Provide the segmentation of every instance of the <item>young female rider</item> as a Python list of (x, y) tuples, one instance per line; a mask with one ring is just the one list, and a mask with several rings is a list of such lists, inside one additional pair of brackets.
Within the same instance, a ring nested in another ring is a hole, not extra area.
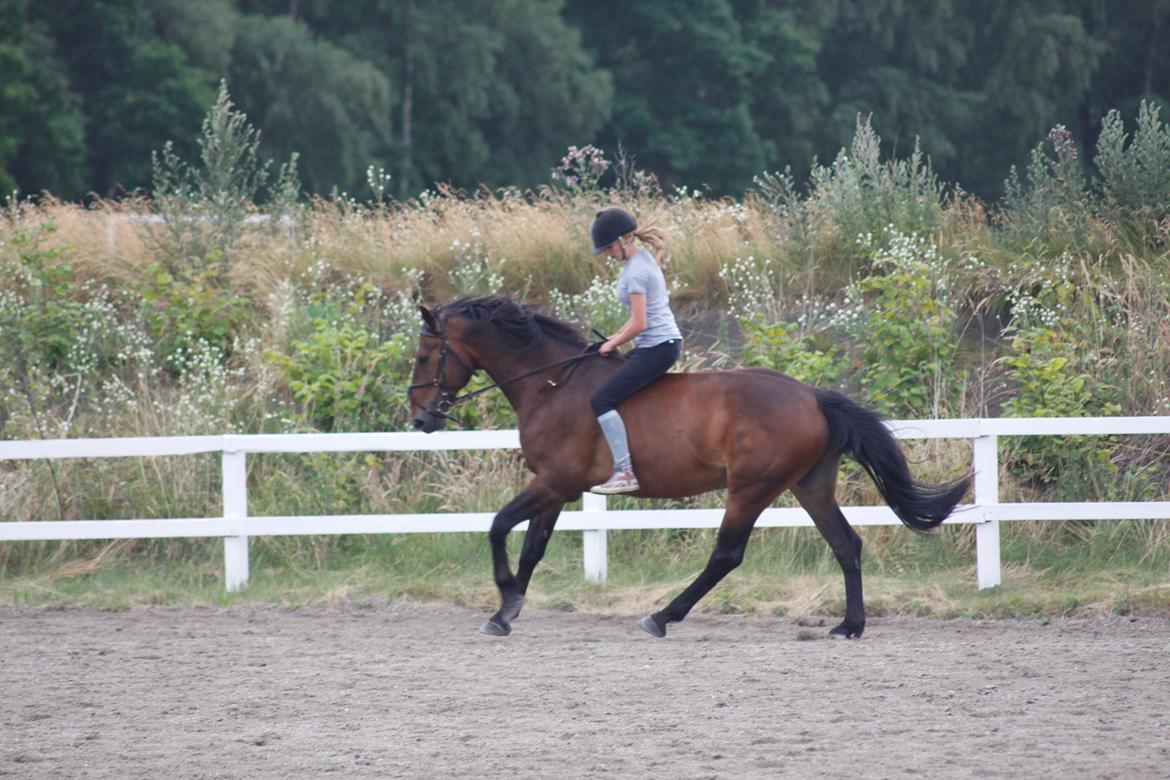
[(620, 207), (609, 207), (598, 212), (590, 227), (594, 255), (604, 254), (624, 264), (616, 286), (617, 296), (630, 311), (630, 317), (620, 330), (600, 346), (601, 355), (607, 355), (628, 341), (635, 340), (636, 347), (617, 371), (592, 394), (591, 404), (613, 456), (614, 472), (608, 481), (592, 488), (592, 492), (607, 494), (633, 492), (640, 488), (633, 471), (624, 423), (616, 408), (621, 402), (665, 373), (678, 359), (681, 348), (681, 335), (669, 305), (669, 294), (663, 274), (653, 255), (632, 245), (635, 238), (662, 254), (664, 247), (662, 232), (655, 228), (638, 229), (635, 217)]

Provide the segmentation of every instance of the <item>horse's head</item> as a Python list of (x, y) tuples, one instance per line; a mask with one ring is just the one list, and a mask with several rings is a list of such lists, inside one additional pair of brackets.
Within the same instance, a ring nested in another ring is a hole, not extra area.
[(457, 322), (450, 324), (425, 307), (420, 306), (423, 322), (410, 386), (408, 392), (413, 426), (418, 430), (428, 433), (444, 428), (449, 418), (447, 412), (455, 401), (458, 391), (469, 382), (474, 372), (464, 350), (461, 355), (461, 335), (463, 331)]

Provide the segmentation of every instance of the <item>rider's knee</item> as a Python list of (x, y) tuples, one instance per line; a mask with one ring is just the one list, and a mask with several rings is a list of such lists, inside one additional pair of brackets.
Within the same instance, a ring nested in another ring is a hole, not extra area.
[(599, 417), (616, 408), (610, 399), (599, 393), (591, 396), (590, 401), (591, 408), (595, 417)]

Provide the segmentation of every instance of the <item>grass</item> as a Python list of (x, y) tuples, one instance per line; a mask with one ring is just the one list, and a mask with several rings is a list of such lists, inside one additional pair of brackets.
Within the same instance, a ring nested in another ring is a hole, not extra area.
[[(89, 555), (17, 575), (0, 575), (0, 604), (121, 609), (139, 605), (213, 606), (230, 604), (337, 605), (355, 601), (449, 603), (489, 612), (497, 605), (485, 534), (342, 536), (326, 547), (316, 538), (252, 539), (251, 583), (245, 591), (227, 595), (222, 586), (221, 546), (216, 542), (191, 542), (183, 558), (166, 562), (135, 554), (129, 542), (104, 545)], [(863, 565), (868, 613), (872, 616), (899, 615), (981, 618), (1141, 615), (1170, 617), (1170, 559), (1163, 551), (1151, 556), (1141, 545), (1137, 522), (1112, 549), (1040, 538), (1038, 528), (1022, 523), (1003, 526), (1003, 585), (978, 591), (969, 529), (956, 527), (930, 537), (919, 537), (899, 528), (861, 528), (867, 546)], [(712, 546), (713, 531), (610, 531), (609, 577), (604, 585), (583, 580), (580, 534), (566, 532), (555, 535), (530, 587), (529, 604), (545, 609), (638, 614), (662, 607), (700, 571)], [(799, 618), (841, 615), (844, 605), (843, 578), (830, 552), (813, 529), (758, 529), (744, 562), (697, 606), (699, 612), (758, 614)], [(510, 540), (513, 566), (522, 540), (518, 533)]]

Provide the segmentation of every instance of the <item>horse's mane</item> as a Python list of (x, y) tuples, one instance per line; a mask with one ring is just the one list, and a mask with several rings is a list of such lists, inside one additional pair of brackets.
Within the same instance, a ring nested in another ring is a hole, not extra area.
[(531, 346), (542, 338), (548, 338), (565, 345), (584, 348), (587, 342), (577, 328), (560, 320), (534, 311), (505, 296), (495, 296), (461, 298), (451, 303), (438, 307), (434, 313), (441, 319), (451, 316), (462, 316), (477, 322), (494, 325), (500, 347), (507, 349), (523, 349)]

